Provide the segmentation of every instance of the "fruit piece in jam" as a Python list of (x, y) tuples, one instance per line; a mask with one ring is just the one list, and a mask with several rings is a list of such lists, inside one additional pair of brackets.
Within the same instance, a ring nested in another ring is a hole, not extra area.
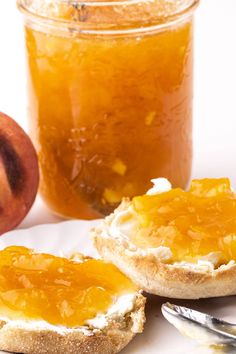
[(195, 261), (214, 252), (219, 254), (219, 264), (224, 264), (231, 260), (236, 260), (236, 195), (230, 185), (230, 181), (226, 178), (214, 179), (193, 180), (190, 187), (189, 191), (186, 192), (179, 188), (155, 195), (146, 195), (134, 198), (132, 203), (138, 223), (138, 230), (133, 238), (133, 242), (140, 247), (154, 247), (165, 246), (170, 248), (173, 255), (171, 261)]
[(90, 259), (80, 262), (47, 254), (38, 254), (27, 248), (14, 246), (16, 247), (9, 247), (0, 252), (0, 311), (1, 317), (5, 317), (12, 320), (22, 319), (39, 320), (44, 320), (51, 324), (73, 327), (84, 325), (87, 320), (94, 318), (99, 314), (106, 313), (110, 306), (123, 294), (135, 292), (137, 289), (128, 278), (124, 275), (114, 266), (100, 260)]

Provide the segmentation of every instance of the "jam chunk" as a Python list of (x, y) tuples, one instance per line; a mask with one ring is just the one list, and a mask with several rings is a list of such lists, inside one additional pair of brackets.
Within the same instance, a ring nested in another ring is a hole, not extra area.
[(236, 260), (236, 195), (231, 188), (230, 181), (226, 178), (214, 179), (193, 180), (190, 187), (189, 191), (186, 192), (181, 189), (173, 189), (167, 192), (151, 196), (147, 195), (134, 198), (132, 203), (138, 223), (138, 230), (133, 240), (136, 243), (141, 247), (145, 246), (154, 247), (165, 246), (171, 249), (173, 256), (171, 261), (195, 261), (208, 255), (213, 252), (219, 255), (219, 259), (218, 263), (226, 263), (231, 260)]
[(90, 259), (80, 263), (75, 261), (47, 254), (38, 254), (29, 249), (22, 247), (9, 247), (0, 252), (0, 313), (1, 317), (6, 317), (13, 320), (19, 319), (44, 320), (52, 324), (70, 327), (77, 327), (85, 324), (87, 320), (94, 318), (99, 314), (106, 313), (109, 307), (115, 302), (117, 298), (123, 294), (133, 292), (137, 290), (130, 280), (124, 275), (114, 266), (99, 260)]

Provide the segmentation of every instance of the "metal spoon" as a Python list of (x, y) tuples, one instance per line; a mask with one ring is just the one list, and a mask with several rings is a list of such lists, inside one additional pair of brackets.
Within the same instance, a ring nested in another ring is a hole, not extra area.
[(167, 303), (162, 305), (162, 312), (165, 318), (173, 325), (183, 334), (200, 342), (204, 344), (211, 345), (215, 345), (215, 344), (236, 346), (236, 325), (213, 317), (209, 315), (184, 307)]

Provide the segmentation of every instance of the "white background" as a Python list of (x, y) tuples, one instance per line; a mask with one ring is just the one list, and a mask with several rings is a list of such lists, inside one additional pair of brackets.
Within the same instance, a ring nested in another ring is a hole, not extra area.
[[(236, 136), (235, 132), (236, 124), (236, 0), (203, 0), (197, 12), (196, 21), (195, 87), (194, 138), (194, 154), (193, 177), (229, 176), (236, 188)], [(21, 17), (17, 12), (14, 0), (0, 0), (0, 110), (12, 116), (27, 130), (26, 112), (27, 102), (25, 94), (25, 84), (26, 80), (24, 60), (24, 41), (22, 28)], [(161, 318), (159, 309), (161, 301), (159, 297), (149, 300), (149, 311), (152, 315), (148, 320), (145, 335), (139, 337), (127, 348), (127, 353), (145, 352), (150, 354), (159, 352), (174, 353), (205, 353), (204, 349), (192, 346), (186, 339), (182, 337)], [(33, 209), (21, 226), (26, 227), (39, 223), (52, 222), (58, 221), (38, 199)], [(221, 313), (225, 303), (224, 298), (216, 305), (208, 300), (201, 302), (201, 310), (210, 311), (219, 316), (225, 316), (229, 320), (235, 309), (234, 297), (227, 300), (228, 307)], [(151, 341), (154, 349), (150, 352)], [(50, 242), (53, 235), (50, 231)], [(23, 236), (25, 241), (25, 231)], [(189, 306), (194, 306), (192, 302)]]
[[(195, 55), (195, 97), (194, 102), (195, 106), (194, 119), (194, 154), (193, 177), (210, 177), (227, 176), (231, 178), (233, 184), (236, 188), (236, 136), (235, 132), (236, 124), (236, 0), (202, 0), (196, 15), (196, 31), (195, 36), (196, 40)], [(25, 84), (26, 78), (24, 60), (24, 42), (21, 17), (16, 8), (15, 0), (0, 0), (0, 110), (11, 116), (27, 129), (26, 112), (27, 102), (25, 94)], [(38, 200), (30, 214), (24, 222), (23, 226), (29, 226), (36, 223), (53, 222), (58, 220), (49, 213), (42, 203)]]

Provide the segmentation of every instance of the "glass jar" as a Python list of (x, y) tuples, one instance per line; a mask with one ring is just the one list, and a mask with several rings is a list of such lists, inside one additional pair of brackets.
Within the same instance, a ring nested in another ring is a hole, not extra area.
[(28, 65), (29, 118), (31, 135), (37, 148), (41, 171), (41, 195), (51, 209), (64, 217), (92, 219), (110, 213), (120, 202), (123, 197), (132, 197), (146, 192), (151, 186), (150, 179), (158, 177), (166, 177), (172, 182), (173, 186), (185, 188), (190, 179), (192, 158), (193, 14), (199, 0), (152, 0), (96, 1), (87, 2), (59, 0), (18, 0), (18, 5), (24, 16)]

